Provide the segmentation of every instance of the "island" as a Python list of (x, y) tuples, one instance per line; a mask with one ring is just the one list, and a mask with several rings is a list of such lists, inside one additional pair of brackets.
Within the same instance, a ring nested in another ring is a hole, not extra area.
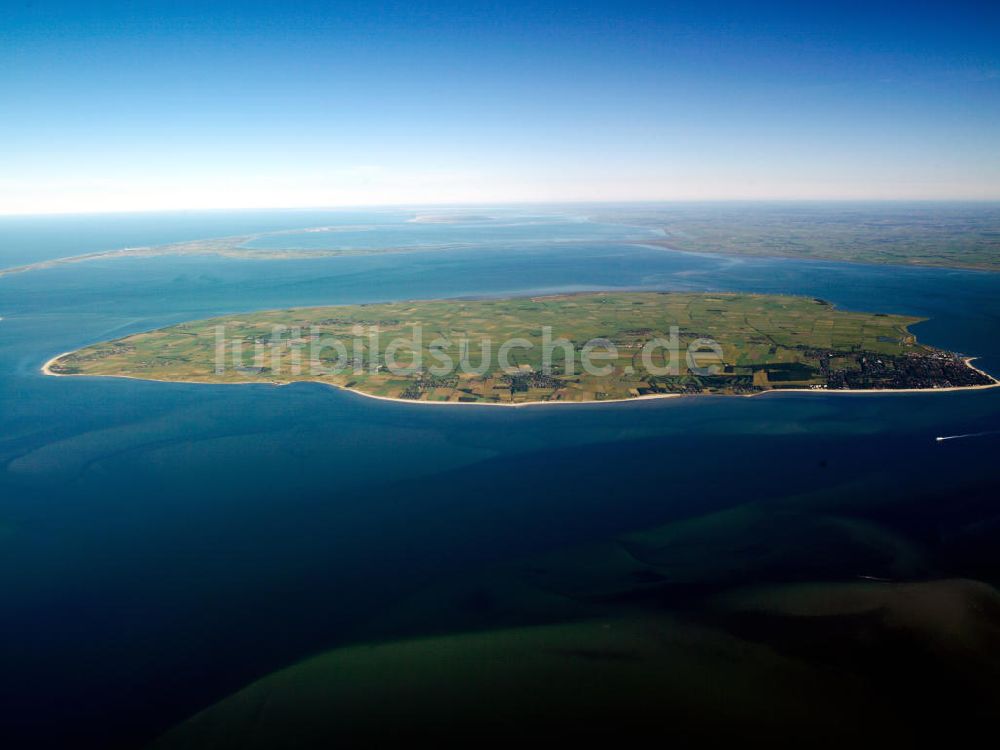
[(99, 343), (53, 358), (44, 367), (46, 374), (125, 377), (161, 381), (282, 384), (311, 380), (380, 398), (442, 404), (487, 404), (578, 403), (706, 394), (750, 395), (787, 390), (877, 392), (994, 387), (998, 381), (971, 365), (971, 358), (918, 343), (908, 327), (921, 319), (894, 314), (841, 311), (823, 300), (808, 297), (725, 293), (620, 292), (614, 291), (503, 299), (451, 299), (286, 309), (237, 314), (175, 325)]
[[(255, 249), (245, 246), (258, 238), (305, 232), (328, 232), (332, 234), (345, 229), (341, 227), (316, 227), (211, 238), (149, 246), (127, 247), (43, 260), (28, 264), (4, 268), (0, 268), (0, 277), (88, 262), (130, 258), (147, 258), (165, 256), (215, 256), (238, 259), (279, 260), (296, 260), (341, 255), (364, 254), (371, 251), (334, 248), (313, 250), (293, 249)], [(388, 252), (395, 248), (386, 248), (379, 251)]]

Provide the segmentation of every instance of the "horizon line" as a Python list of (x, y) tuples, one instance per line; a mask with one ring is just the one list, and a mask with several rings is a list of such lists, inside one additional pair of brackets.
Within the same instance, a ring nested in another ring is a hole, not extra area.
[(335, 204), (297, 205), (182, 207), (116, 208), (74, 211), (48, 210), (21, 212), (0, 212), (0, 218), (56, 216), (90, 216), (136, 214), (196, 213), (266, 211), (332, 211), (364, 209), (420, 210), (534, 206), (588, 206), (698, 204), (923, 204), (927, 205), (956, 204), (1000, 204), (1000, 196), (991, 198), (975, 197), (924, 198), (846, 197), (815, 198), (772, 197), (764, 198), (687, 198), (608, 200), (524, 200), (464, 202), (427, 202), (347, 203)]

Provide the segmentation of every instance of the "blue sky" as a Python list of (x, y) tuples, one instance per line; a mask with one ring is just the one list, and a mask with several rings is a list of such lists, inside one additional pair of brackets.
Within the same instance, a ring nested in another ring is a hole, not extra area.
[(0, 8), (0, 213), (233, 207), (535, 201), (781, 198), (1000, 199), (1000, 11), (983, 3), (916, 4), (724, 3), (339, 3), (171, 2), (7, 2)]

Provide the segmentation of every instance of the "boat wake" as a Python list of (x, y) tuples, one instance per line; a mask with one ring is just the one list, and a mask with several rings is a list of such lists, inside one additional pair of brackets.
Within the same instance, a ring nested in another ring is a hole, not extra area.
[(955, 435), (945, 436), (939, 436), (934, 439), (939, 442), (958, 439), (979, 437), (1000, 434), (1000, 431), (995, 430), (993, 431), (988, 431), (973, 433)]

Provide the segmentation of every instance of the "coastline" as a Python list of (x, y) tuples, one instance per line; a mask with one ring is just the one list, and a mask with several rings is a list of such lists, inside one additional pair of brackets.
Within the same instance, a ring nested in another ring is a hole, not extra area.
[(813, 256), (804, 256), (778, 251), (758, 254), (724, 250), (700, 250), (680, 248), (669, 243), (669, 239), (653, 239), (639, 242), (630, 242), (629, 244), (645, 246), (654, 249), (665, 250), (698, 256), (747, 260), (787, 260), (823, 263), (835, 263), (868, 266), (889, 266), (909, 269), (913, 268), (980, 272), (993, 274), (1000, 273), (1000, 267), (989, 265), (957, 261), (949, 263), (934, 263), (921, 260), (905, 262), (897, 262), (887, 259), (845, 258)]
[(965, 386), (955, 386), (940, 388), (875, 389), (852, 389), (800, 388), (772, 389), (748, 395), (753, 396), (761, 396), (769, 393), (782, 392), (846, 394), (884, 394), (907, 393), (930, 393), (964, 391), (988, 389), (1000, 387), (1000, 380), (971, 364), (978, 357), (966, 357), (962, 359), (966, 366), (992, 381), (988, 384)]
[(127, 379), (148, 382), (225, 386), (238, 385), (258, 385), (281, 387), (297, 383), (314, 383), (363, 397), (377, 400), (403, 404), (413, 404), (433, 406), (464, 406), (517, 407), (617, 403), (627, 403), (644, 400), (668, 398), (680, 398), (685, 394), (653, 394), (629, 398), (586, 401), (533, 401), (514, 403), (479, 401), (475, 402), (447, 401), (433, 401), (395, 398), (373, 394), (321, 380), (307, 379), (280, 382), (276, 381), (238, 381), (220, 382), (171, 379), (167, 380), (126, 375), (96, 375), (80, 373), (56, 373), (51, 370), (51, 364), (73, 351), (62, 353), (46, 361), (40, 369), (44, 375), (54, 377), (82, 377)]
[(747, 394), (688, 394), (672, 393), (652, 394), (627, 398), (584, 401), (531, 401), (515, 403), (479, 401), (473, 402), (451, 401), (433, 401), (397, 398), (372, 394), (325, 381), (308, 379), (278, 382), (242, 381), (216, 382), (210, 381), (168, 380), (125, 375), (95, 375), (80, 373), (56, 373), (51, 370), (51, 365), (61, 358), (74, 352), (70, 351), (56, 355), (45, 362), (40, 369), (42, 374), (53, 377), (77, 377), (118, 378), (151, 382), (225, 386), (230, 385), (267, 385), (279, 387), (302, 382), (315, 383), (367, 398), (396, 403), (432, 406), (480, 406), (516, 408), (538, 406), (616, 404), (662, 399), (705, 396), (734, 396), (750, 398), (776, 393), (845, 394), (887, 395), (898, 394), (940, 393), (989, 389), (1000, 387), (1000, 380), (971, 364), (978, 357), (966, 357), (962, 360), (967, 366), (992, 381), (988, 384), (939, 388), (883, 389), (852, 389), (796, 388), (773, 389)]

